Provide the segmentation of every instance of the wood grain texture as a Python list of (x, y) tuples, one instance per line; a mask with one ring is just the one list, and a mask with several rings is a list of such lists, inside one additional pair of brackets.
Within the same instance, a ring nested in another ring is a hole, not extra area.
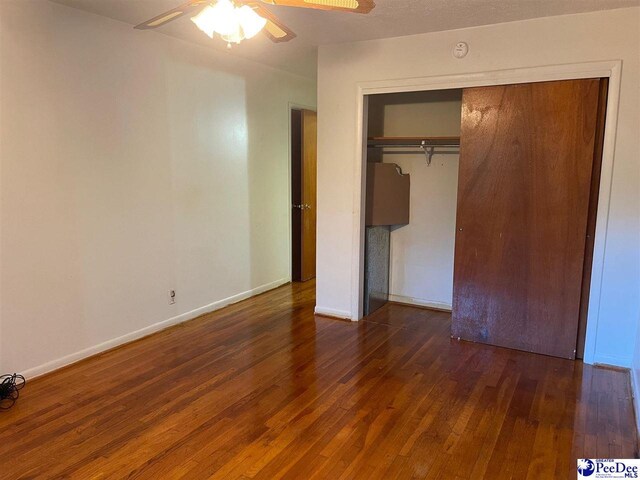
[(452, 335), (464, 339), (567, 358), (575, 358), (579, 314), (599, 95), (599, 79), (589, 79), (464, 89), (463, 104), (455, 255)]
[(316, 243), (317, 193), (317, 113), (312, 111), (302, 110), (302, 197), (304, 207), (302, 211), (302, 278), (303, 282), (316, 277)]
[(633, 457), (637, 452), (628, 372), (591, 367), (572, 361), (449, 339), (450, 317), (446, 313), (389, 304), (361, 323), (342, 322), (314, 316), (314, 281), (283, 287), (29, 382), (15, 408), (0, 415), (0, 479), (34, 478), (229, 479), (469, 479), (576, 479), (576, 458)]

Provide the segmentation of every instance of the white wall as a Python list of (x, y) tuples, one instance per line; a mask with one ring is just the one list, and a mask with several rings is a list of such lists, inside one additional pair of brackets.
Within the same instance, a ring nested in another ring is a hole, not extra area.
[[(459, 156), (456, 149), (438, 148), (429, 167), (423, 152), (391, 153), (399, 150), (388, 150), (383, 157), (384, 163), (394, 163), (400, 166), (403, 172), (410, 174), (410, 224), (392, 229), (390, 247), (390, 300), (442, 308), (451, 309), (452, 302), (457, 186)], [(369, 96), (369, 136), (460, 136), (462, 90), (375, 95)], [(375, 155), (381, 150), (370, 150), (369, 155)]]
[[(1, 274), (0, 371), (25, 371), (36, 374), (223, 304), (229, 300), (288, 281), (289, 271), (288, 102), (315, 106), (315, 82), (152, 32), (137, 31), (128, 25), (46, 1), (3, 0), (0, 4), (0, 43)], [(168, 306), (168, 289), (177, 290), (177, 304)]]
[[(638, 130), (640, 123), (640, 8), (625, 9), (584, 14), (553, 17), (474, 28), (366, 42), (323, 46), (319, 52), (318, 105), (319, 114), (318, 189), (318, 239), (317, 304), (319, 310), (332, 311), (352, 316), (352, 273), (351, 269), (354, 239), (354, 205), (356, 184), (355, 167), (359, 141), (356, 137), (357, 82), (468, 73), (557, 64), (619, 59), (623, 61), (615, 156), (598, 327), (595, 337), (595, 362), (630, 367), (640, 309), (640, 138)], [(470, 54), (463, 60), (454, 59), (450, 53), (457, 41), (467, 41), (470, 46)]]

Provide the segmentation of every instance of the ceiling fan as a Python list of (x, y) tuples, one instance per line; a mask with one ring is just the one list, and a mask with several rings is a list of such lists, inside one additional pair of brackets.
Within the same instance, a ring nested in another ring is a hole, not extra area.
[(151, 29), (159, 27), (186, 14), (200, 10), (191, 20), (195, 23), (198, 28), (212, 38), (215, 33), (219, 34), (227, 43), (229, 48), (234, 43), (239, 43), (244, 39), (253, 37), (260, 31), (274, 43), (287, 42), (295, 38), (296, 34), (274, 15), (264, 4), (324, 10), (328, 10), (367, 14), (375, 7), (374, 0), (191, 0), (184, 4), (150, 19), (134, 27), (138, 29)]

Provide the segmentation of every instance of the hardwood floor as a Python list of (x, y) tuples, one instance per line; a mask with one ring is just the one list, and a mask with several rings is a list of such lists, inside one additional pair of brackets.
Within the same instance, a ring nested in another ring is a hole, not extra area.
[(628, 372), (593, 367), (572, 361), (449, 339), (450, 314), (390, 304), (359, 324), (313, 316), (314, 283), (286, 286), (27, 383), (17, 406), (0, 414), (0, 475), (1, 479), (38, 478), (332, 479), (487, 478), (575, 479), (576, 457), (635, 457), (637, 449)]

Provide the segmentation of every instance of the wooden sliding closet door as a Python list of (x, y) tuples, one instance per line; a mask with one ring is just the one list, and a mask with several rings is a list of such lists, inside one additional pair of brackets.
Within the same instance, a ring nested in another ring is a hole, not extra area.
[(455, 254), (452, 335), (463, 339), (567, 358), (575, 358), (585, 253), (586, 237), (599, 98), (599, 79), (588, 79), (465, 89), (463, 96), (457, 223)]

